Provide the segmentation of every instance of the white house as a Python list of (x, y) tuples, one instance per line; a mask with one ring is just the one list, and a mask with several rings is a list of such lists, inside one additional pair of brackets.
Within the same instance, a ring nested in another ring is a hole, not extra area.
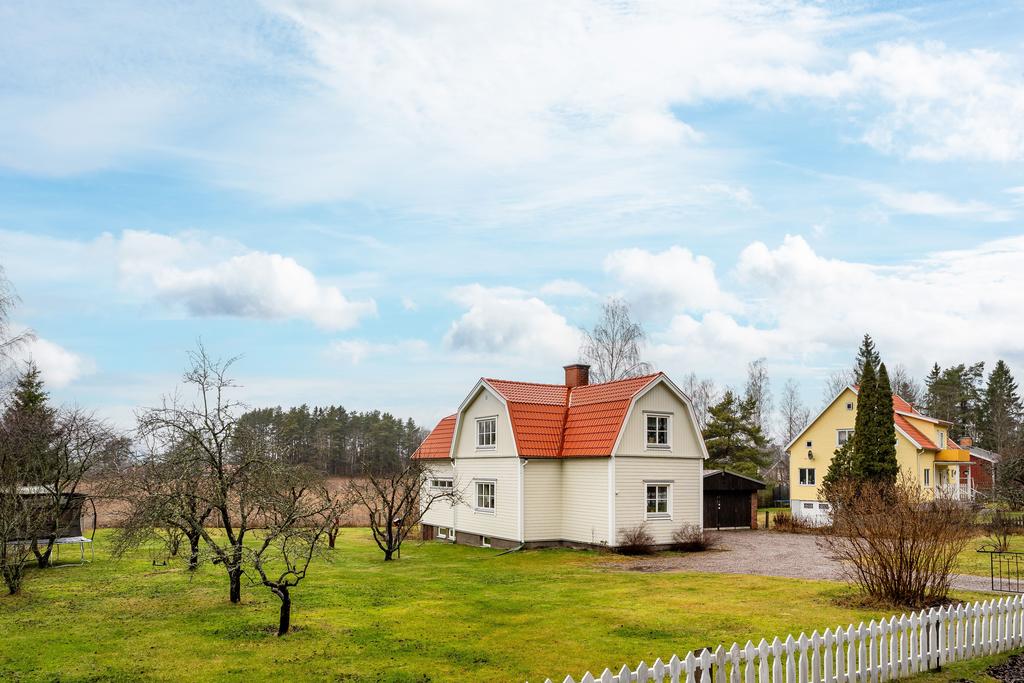
[(497, 547), (562, 545), (581, 546), (617, 546), (625, 530), (644, 523), (658, 544), (670, 543), (674, 531), (685, 525), (702, 526), (703, 460), (708, 456), (688, 397), (662, 373), (599, 384), (588, 384), (589, 365), (565, 366), (565, 384), (542, 384), (481, 378), (453, 415), (442, 419), (412, 457), (430, 461), (430, 486), (456, 489), (462, 494), (460, 503), (434, 505), (423, 518), (423, 538)]

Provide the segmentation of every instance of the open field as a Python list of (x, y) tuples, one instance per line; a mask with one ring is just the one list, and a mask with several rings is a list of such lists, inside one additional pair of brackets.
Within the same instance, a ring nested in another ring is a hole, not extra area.
[(596, 552), (548, 550), (501, 555), (495, 550), (438, 544), (408, 545), (400, 561), (384, 564), (364, 529), (346, 529), (329, 561), (320, 561), (294, 595), (293, 633), (281, 640), (274, 635), (278, 602), (265, 588), (246, 588), (241, 607), (227, 603), (227, 580), (217, 566), (205, 566), (194, 578), (179, 567), (152, 567), (146, 550), (118, 563), (107, 558), (108, 531), (99, 533), (96, 564), (30, 573), (21, 596), (0, 597), (0, 678), (18, 680), (178, 680), (327, 680), (382, 681), (468, 680), (478, 681), (539, 680), (682, 653), (697, 647), (811, 630), (882, 616), (891, 612), (849, 606), (849, 590), (835, 583), (739, 575), (608, 571), (606, 556)]

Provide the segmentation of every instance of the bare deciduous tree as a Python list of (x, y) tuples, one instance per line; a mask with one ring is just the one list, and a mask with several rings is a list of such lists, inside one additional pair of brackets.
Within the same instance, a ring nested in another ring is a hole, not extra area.
[(364, 462), (358, 477), (352, 480), (349, 489), (353, 503), (365, 507), (369, 514), (370, 527), (375, 541), (383, 553), (386, 561), (392, 560), (411, 530), (418, 524), (429, 509), (439, 501), (446, 500), (454, 504), (461, 499), (460, 492), (455, 489), (435, 489), (430, 486), (430, 470), (420, 461), (405, 457), (397, 458), (393, 466), (387, 467)]
[(629, 305), (621, 299), (611, 299), (604, 304), (601, 319), (592, 330), (585, 331), (585, 338), (580, 350), (581, 359), (591, 366), (590, 377), (593, 382), (605, 382), (643, 375), (652, 371), (652, 366), (640, 358), (646, 341), (646, 334), (641, 325), (631, 319)]
[(246, 536), (255, 522), (259, 509), (258, 498), (262, 492), (259, 481), (270, 461), (264, 439), (247, 438), (236, 428), (243, 405), (227, 396), (236, 385), (227, 373), (237, 358), (222, 360), (211, 358), (200, 343), (196, 350), (189, 353), (189, 366), (183, 376), (183, 383), (194, 392), (193, 401), (184, 401), (178, 394), (164, 399), (161, 406), (145, 410), (138, 415), (139, 433), (166, 444), (178, 444), (192, 459), (188, 466), (197, 468), (207, 480), (204, 486), (204, 505), (196, 509), (197, 513), (208, 505), (221, 533), (212, 533), (197, 516), (187, 520), (186, 525), (199, 531), (215, 560), (228, 573), (230, 602), (237, 603), (241, 601), (241, 584)]
[(698, 378), (695, 372), (691, 372), (683, 379), (683, 391), (690, 397), (699, 429), (703, 432), (708, 423), (711, 407), (717, 403), (719, 398), (717, 389), (713, 380), (709, 378)]
[(0, 372), (6, 371), (8, 362), (12, 360), (12, 354), (35, 337), (31, 330), (26, 330), (15, 333), (12, 329), (10, 319), (11, 312), (19, 300), (11, 284), (5, 275), (3, 267), (0, 265)]
[(278, 636), (284, 636), (290, 629), (292, 600), (291, 591), (304, 579), (329, 525), (336, 515), (336, 502), (319, 476), (313, 472), (295, 467), (286, 467), (277, 471), (264, 494), (261, 505), (261, 527), (252, 533), (258, 540), (255, 546), (246, 548), (246, 572), (254, 582), (267, 587), (280, 601)]
[(946, 598), (957, 557), (974, 535), (974, 515), (970, 508), (950, 500), (932, 498), (910, 476), (902, 476), (895, 484), (862, 482), (846, 479), (830, 485), (826, 494), (832, 508), (832, 529), (821, 538), (825, 549), (842, 562), (847, 577), (871, 598), (895, 605), (922, 607)]
[(890, 382), (893, 393), (899, 396), (911, 404), (916, 406), (922, 402), (924, 397), (924, 391), (921, 383), (917, 381), (905, 366), (901, 364), (896, 364), (889, 372)]
[(0, 574), (10, 595), (19, 592), (27, 566), (32, 556), (31, 545), (28, 540), (30, 531), (35, 526), (33, 510), (27, 503), (27, 498), (20, 494), (19, 475), (15, 469), (0, 462)]
[(748, 363), (747, 370), (747, 378), (744, 393), (744, 398), (751, 406), (751, 418), (765, 436), (771, 439), (771, 417), (773, 409), (773, 401), (770, 384), (770, 380), (766, 366), (766, 359), (762, 357)]
[(781, 441), (783, 445), (789, 445), (807, 425), (810, 418), (810, 411), (802, 402), (796, 382), (791, 379), (784, 384), (779, 409), (781, 425)]
[(856, 384), (856, 378), (852, 370), (847, 369), (843, 370), (837, 370), (832, 373), (826, 381), (824, 389), (822, 405), (827, 405), (844, 389), (848, 386)]
[(77, 514), (80, 503), (74, 496), (88, 476), (102, 467), (106, 461), (117, 458), (117, 450), (125, 447), (125, 443), (108, 424), (88, 412), (75, 408), (65, 408), (58, 411), (51, 443), (46, 457), (33, 468), (30, 480), (41, 494), (36, 504), (39, 508), (35, 537), (32, 543), (32, 551), (41, 569), (50, 566), (51, 555), (60, 531), (65, 526), (68, 514)]
[[(213, 512), (206, 469), (201, 458), (182, 443), (163, 444), (152, 438), (146, 440), (147, 449), (144, 454), (106, 479), (102, 487), (106, 497), (121, 501), (125, 504), (115, 536), (114, 554), (120, 556), (155, 536), (163, 542), (168, 556), (177, 557), (182, 540), (188, 541), (188, 566), (191, 571), (198, 567), (200, 557), (201, 529)], [(157, 433), (167, 436), (166, 431)]]

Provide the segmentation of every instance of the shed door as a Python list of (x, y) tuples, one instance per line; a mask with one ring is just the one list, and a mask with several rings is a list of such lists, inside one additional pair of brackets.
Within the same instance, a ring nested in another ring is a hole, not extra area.
[(720, 492), (706, 492), (704, 498), (704, 528), (733, 528), (737, 527), (750, 528), (750, 492), (736, 492), (722, 491)]

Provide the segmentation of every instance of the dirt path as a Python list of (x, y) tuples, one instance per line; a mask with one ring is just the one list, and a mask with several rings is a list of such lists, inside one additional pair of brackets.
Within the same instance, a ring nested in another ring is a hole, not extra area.
[[(660, 572), (686, 571), (761, 575), (821, 580), (838, 580), (842, 578), (839, 563), (827, 556), (817, 545), (817, 537), (813, 535), (758, 531), (730, 531), (716, 533), (720, 541), (718, 550), (709, 552), (616, 560), (609, 563), (609, 567), (622, 570)], [(952, 583), (956, 589), (990, 592), (990, 578), (957, 574)]]

